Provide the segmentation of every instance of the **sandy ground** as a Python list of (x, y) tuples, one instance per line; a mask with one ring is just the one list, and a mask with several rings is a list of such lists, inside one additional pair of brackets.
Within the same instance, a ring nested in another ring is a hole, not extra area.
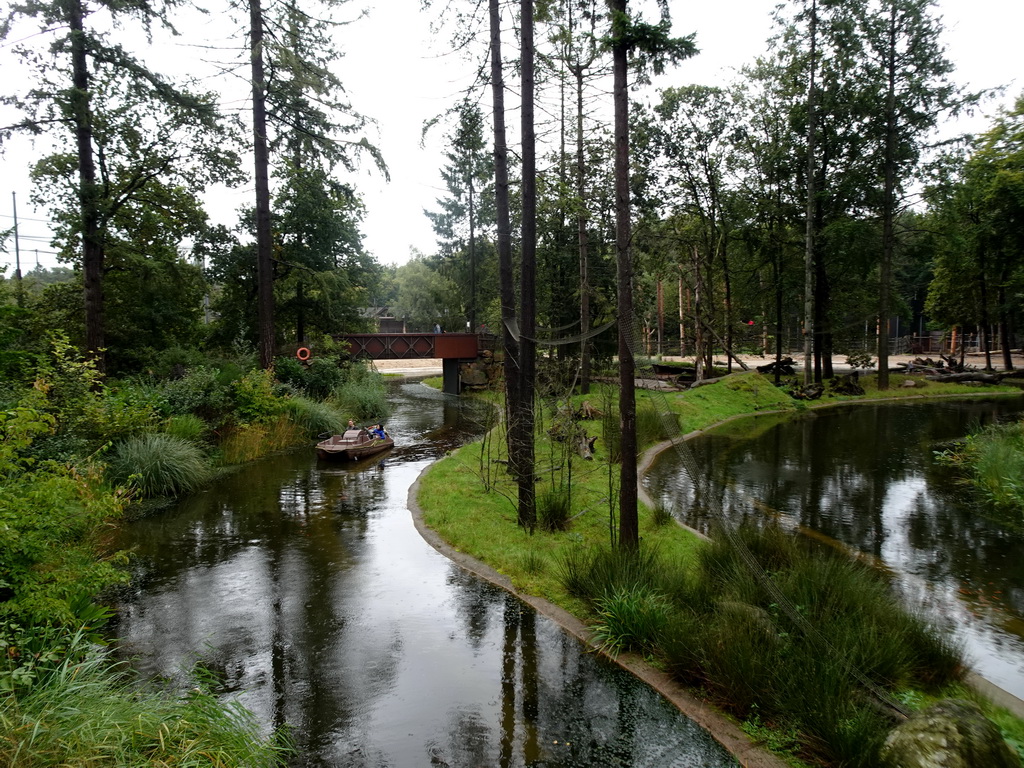
[[(373, 362), (380, 373), (429, 376), (442, 375), (442, 359), (423, 358), (425, 359), (378, 360)], [(771, 362), (775, 358), (741, 354), (740, 358), (751, 368)], [(894, 355), (889, 358), (890, 368), (897, 368), (900, 363), (909, 363), (922, 355)], [(846, 355), (837, 355), (832, 358), (834, 372), (848, 372), (850, 368), (846, 361)], [(965, 357), (966, 363), (980, 369), (984, 369), (985, 357), (981, 354), (970, 354)], [(1024, 351), (1018, 350), (1013, 353), (1013, 363), (1016, 369), (1024, 368)], [(1001, 353), (993, 353), (992, 362), (995, 370), (1003, 370), (1002, 357)], [(663, 361), (684, 361), (691, 362), (693, 358), (683, 358), (676, 356), (664, 356)], [(799, 369), (800, 357), (793, 355)], [(724, 362), (723, 356), (717, 356), (716, 361)], [(939, 360), (938, 356), (933, 354), (932, 359)]]

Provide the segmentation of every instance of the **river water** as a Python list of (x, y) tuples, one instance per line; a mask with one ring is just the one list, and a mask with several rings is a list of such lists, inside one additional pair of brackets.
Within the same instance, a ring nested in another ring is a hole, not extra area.
[(429, 463), (484, 428), (484, 407), (442, 395), (416, 382), (393, 385), (394, 414), (388, 425), (397, 447), (388, 455), (349, 465), (320, 463), (311, 449), (275, 456), (248, 466), (166, 513), (124, 526), (119, 544), (135, 551), (135, 581), (119, 606), (115, 628), (122, 650), (145, 676), (188, 684), (189, 670), (199, 662), (213, 674), (220, 691), (250, 707), (266, 729), (287, 724), (299, 748), (295, 766), (501, 766), (731, 766), (737, 763), (709, 736), (646, 685), (585, 649), (556, 625), (503, 592), (466, 574), (426, 544), (415, 530), (406, 502), (410, 486)]
[(940, 403), (863, 405), (809, 412), (796, 418), (766, 415), (737, 421), (687, 442), (682, 451), (692, 451), (699, 475), (708, 481), (705, 491), (696, 491), (684, 469), (684, 456), (672, 450), (661, 455), (644, 482), (649, 494), (666, 502), (687, 525), (706, 532), (718, 508), (730, 523), (775, 521), (816, 538), (870, 556), (878, 566), (892, 574), (894, 583), (910, 604), (922, 604), (936, 622), (963, 639), (969, 657), (978, 673), (1020, 698), (1024, 698), (1024, 533), (992, 520), (979, 497), (958, 481), (950, 470), (935, 461), (934, 452), (977, 427), (1022, 411), (1021, 398), (996, 398), (986, 401), (944, 401)]

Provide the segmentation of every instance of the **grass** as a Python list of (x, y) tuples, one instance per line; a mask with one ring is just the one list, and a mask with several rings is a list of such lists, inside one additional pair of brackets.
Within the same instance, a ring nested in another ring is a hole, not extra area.
[[(793, 751), (792, 734), (800, 732), (802, 753), (812, 761), (824, 760), (847, 765), (871, 765), (889, 721), (854, 691), (844, 660), (853, 659), (888, 689), (930, 689), (956, 677), (961, 667), (959, 649), (935, 635), (919, 617), (903, 612), (876, 575), (854, 564), (829, 560), (811, 563), (793, 553), (787, 535), (769, 536), (751, 542), (752, 551), (783, 584), (801, 611), (809, 612), (833, 639), (841, 661), (802, 640), (753, 576), (712, 545), (708, 547), (679, 526), (666, 525), (664, 510), (640, 509), (641, 553), (654, 553), (643, 575), (623, 569), (611, 547), (617, 530), (618, 469), (609, 463), (614, 431), (602, 425), (617, 408), (609, 388), (596, 387), (588, 397), (572, 396), (576, 408), (586, 399), (604, 411), (605, 418), (583, 423), (590, 435), (601, 435), (593, 462), (574, 461), (569, 528), (531, 535), (516, 525), (515, 488), (507, 472), (487, 472), (487, 492), (482, 463), (505, 458), (501, 441), (471, 443), (431, 467), (422, 478), (419, 499), (427, 523), (452, 545), (506, 574), (517, 589), (549, 600), (591, 622), (603, 646), (613, 653), (630, 647), (647, 655), (688, 684), (699, 687), (759, 733), (767, 728), (780, 735), (781, 752)], [(737, 416), (773, 411), (787, 413), (844, 402), (854, 398), (826, 396), (812, 404), (798, 403), (760, 374), (746, 372), (712, 385), (677, 393), (637, 392), (638, 422), (644, 423), (642, 442), (648, 444), (672, 431), (674, 419), (685, 434)], [(565, 458), (547, 445), (547, 434), (537, 434), (538, 487), (563, 487)], [(938, 385), (878, 392), (869, 376), (861, 378), (870, 398), (980, 394), (976, 386)], [(985, 387), (984, 392), (1017, 391), (1008, 387)]]
[(177, 496), (193, 492), (203, 486), (211, 475), (206, 455), (199, 447), (185, 439), (164, 433), (146, 433), (120, 442), (114, 449), (108, 463), (107, 476), (111, 483), (131, 488), (142, 497), (167, 496)]
[(968, 474), (972, 482), (995, 509), (1013, 514), (1017, 525), (1024, 523), (1024, 420), (1013, 423), (991, 425), (967, 437), (960, 445), (942, 455), (947, 463), (957, 466)]
[(220, 701), (209, 691), (197, 686), (185, 694), (138, 688), (123, 666), (113, 665), (104, 654), (93, 647), (82, 654), (70, 654), (35, 685), (19, 692), (5, 692), (0, 700), (0, 765), (22, 768), (46, 768), (62, 766), (119, 766), (123, 768), (196, 768), (214, 766), (225, 768), (270, 768), (283, 765), (294, 751), (282, 733), (265, 739), (254, 716), (237, 703)]
[(300, 428), (306, 437), (313, 437), (322, 433), (328, 432), (333, 434), (342, 432), (345, 428), (346, 420), (338, 409), (330, 404), (304, 397), (292, 397), (284, 400), (284, 407), (292, 422)]

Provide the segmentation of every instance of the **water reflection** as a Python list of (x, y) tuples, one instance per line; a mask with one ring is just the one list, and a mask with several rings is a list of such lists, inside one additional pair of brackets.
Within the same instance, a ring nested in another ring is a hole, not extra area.
[(866, 553), (895, 574), (898, 586), (915, 602), (923, 602), (940, 622), (963, 636), (979, 672), (1018, 697), (1024, 697), (1024, 560), (1019, 556), (1024, 536), (988, 519), (978, 497), (956, 482), (948, 469), (934, 462), (934, 450), (976, 427), (1021, 410), (1019, 398), (934, 404), (861, 406), (813, 412), (791, 420), (746, 420), (688, 442), (701, 472), (710, 482), (705, 490), (695, 490), (682, 470), (679, 456), (665, 453), (645, 481), (652, 494), (676, 506), (686, 524), (707, 531), (712, 509), (723, 509), (732, 521), (778, 519), (784, 524)]
[(184, 681), (187, 668), (198, 660), (213, 671), (226, 693), (236, 695), (267, 726), (291, 724), (302, 753), (295, 765), (324, 766), (604, 766), (735, 765), (734, 761), (703, 732), (650, 689), (582, 650), (577, 641), (503, 592), (466, 574), (424, 543), (414, 528), (406, 504), (408, 489), (426, 463), (479, 430), (491, 418), (487, 412), (411, 383), (395, 388), (396, 413), (388, 426), (398, 446), (385, 457), (357, 465), (321, 463), (310, 450), (272, 457), (230, 477), (169, 513), (125, 527), (123, 545), (136, 549), (138, 578), (119, 608), (118, 632), (124, 650), (145, 674)]

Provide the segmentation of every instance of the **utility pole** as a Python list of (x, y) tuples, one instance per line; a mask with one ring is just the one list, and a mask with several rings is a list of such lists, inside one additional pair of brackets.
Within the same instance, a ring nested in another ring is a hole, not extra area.
[(16, 192), (12, 190), (12, 209), (14, 225), (14, 240), (16, 267), (15, 271), (16, 289), (17, 304), (20, 308), (24, 306), (24, 299), (22, 277), (20, 262), (20, 253), (17, 212), (16, 203)]

